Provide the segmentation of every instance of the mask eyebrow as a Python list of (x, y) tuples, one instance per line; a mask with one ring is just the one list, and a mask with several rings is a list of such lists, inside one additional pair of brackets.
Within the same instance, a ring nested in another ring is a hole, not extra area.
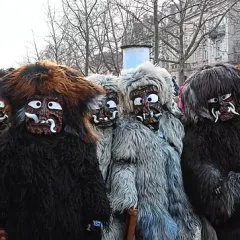
[(136, 89), (131, 92), (130, 95), (131, 100), (133, 100), (133, 98), (138, 97), (142, 97), (143, 93), (144, 93), (144, 95), (151, 93), (157, 93), (157, 94), (159, 93), (159, 89), (156, 86), (152, 85), (146, 85), (148, 86), (143, 86)]

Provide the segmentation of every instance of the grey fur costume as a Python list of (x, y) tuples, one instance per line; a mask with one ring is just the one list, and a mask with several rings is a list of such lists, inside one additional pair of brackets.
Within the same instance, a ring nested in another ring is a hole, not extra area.
[[(108, 176), (112, 161), (112, 150), (113, 132), (114, 126), (116, 123), (116, 118), (112, 121), (112, 125), (104, 127), (99, 126), (95, 123), (100, 119), (97, 116), (94, 121), (94, 127), (96, 131), (99, 138), (97, 146), (97, 153), (99, 162), (99, 166), (106, 184), (108, 187), (110, 184)], [(103, 233), (102, 240), (123, 240), (124, 230), (124, 222), (114, 215), (114, 210), (113, 212), (108, 230), (103, 229)], [(106, 75), (94, 74), (86, 78), (89, 80), (103, 87), (107, 91), (115, 92), (118, 96), (119, 91), (118, 88), (118, 77), (111, 75)], [(114, 195), (109, 192), (109, 197), (110, 203)], [(117, 103), (117, 108), (119, 107)]]
[[(150, 63), (145, 63), (134, 69), (123, 70), (119, 83), (119, 87), (122, 93), (122, 99), (124, 110), (122, 117), (114, 131), (113, 146), (113, 156), (114, 162), (112, 167), (111, 182), (111, 194), (113, 211), (118, 211), (122, 213), (128, 208), (137, 207), (138, 209), (137, 232), (140, 232), (140, 237), (136, 237), (145, 240), (174, 240), (179, 239), (186, 240), (201, 239), (201, 225), (199, 219), (194, 213), (186, 197), (183, 186), (180, 162), (180, 157), (182, 150), (182, 139), (184, 135), (184, 130), (182, 124), (175, 115), (178, 111), (173, 99), (173, 88), (170, 74), (164, 69), (157, 67)], [(148, 85), (154, 85), (160, 90), (158, 96), (164, 109), (162, 115), (159, 120), (159, 128), (162, 136), (157, 135), (147, 127), (137, 120), (133, 113), (133, 102), (130, 97), (131, 92), (141, 86), (146, 86)]]

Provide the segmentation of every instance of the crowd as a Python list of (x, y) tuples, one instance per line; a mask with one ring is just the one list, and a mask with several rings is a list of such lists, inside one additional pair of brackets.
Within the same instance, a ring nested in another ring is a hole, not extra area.
[[(213, 66), (205, 66), (190, 76), (180, 88), (167, 70), (147, 62), (130, 69), (123, 69), (119, 76), (94, 74), (85, 78), (72, 68), (45, 61), (41, 61), (4, 72), (0, 80), (0, 240), (80, 240), (218, 240), (240, 240), (240, 128), (240, 70), (235, 66), (227, 64), (217, 64)], [(178, 94), (179, 100), (175, 101)]]

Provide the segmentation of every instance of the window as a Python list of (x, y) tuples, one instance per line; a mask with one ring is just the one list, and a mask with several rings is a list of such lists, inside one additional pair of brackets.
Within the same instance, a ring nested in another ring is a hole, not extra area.
[(193, 63), (196, 63), (198, 59), (197, 58), (197, 52), (196, 50), (193, 54)]
[(208, 53), (207, 44), (204, 43), (203, 45), (202, 52), (203, 50), (202, 55), (203, 61), (207, 60), (208, 58)]
[(221, 41), (220, 40), (216, 40), (215, 43), (215, 58), (216, 58), (220, 57), (221, 53), (220, 55), (221, 47)]

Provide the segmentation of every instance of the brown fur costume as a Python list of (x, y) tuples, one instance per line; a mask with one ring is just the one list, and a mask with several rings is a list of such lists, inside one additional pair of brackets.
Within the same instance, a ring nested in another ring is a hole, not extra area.
[[(49, 62), (36, 62), (38, 63), (23, 66), (15, 70), (2, 79), (2, 90), (12, 109), (12, 124), (7, 141), (7, 145), (0, 153), (0, 227), (4, 228), (9, 235), (9, 239), (20, 240), (54, 240), (69, 239), (73, 240), (86, 239), (95, 239), (101, 237), (85, 229), (95, 220), (100, 221), (105, 225), (109, 222), (110, 209), (96, 155), (96, 140), (91, 128), (89, 114), (104, 92), (102, 88), (81, 78), (75, 70)], [(39, 96), (46, 99), (52, 96), (61, 99), (62, 123), (60, 131), (46, 135), (30, 133), (26, 127), (27, 119), (26, 109), (29, 108), (29, 99), (33, 99)], [(0, 147), (3, 141), (0, 140)]]

